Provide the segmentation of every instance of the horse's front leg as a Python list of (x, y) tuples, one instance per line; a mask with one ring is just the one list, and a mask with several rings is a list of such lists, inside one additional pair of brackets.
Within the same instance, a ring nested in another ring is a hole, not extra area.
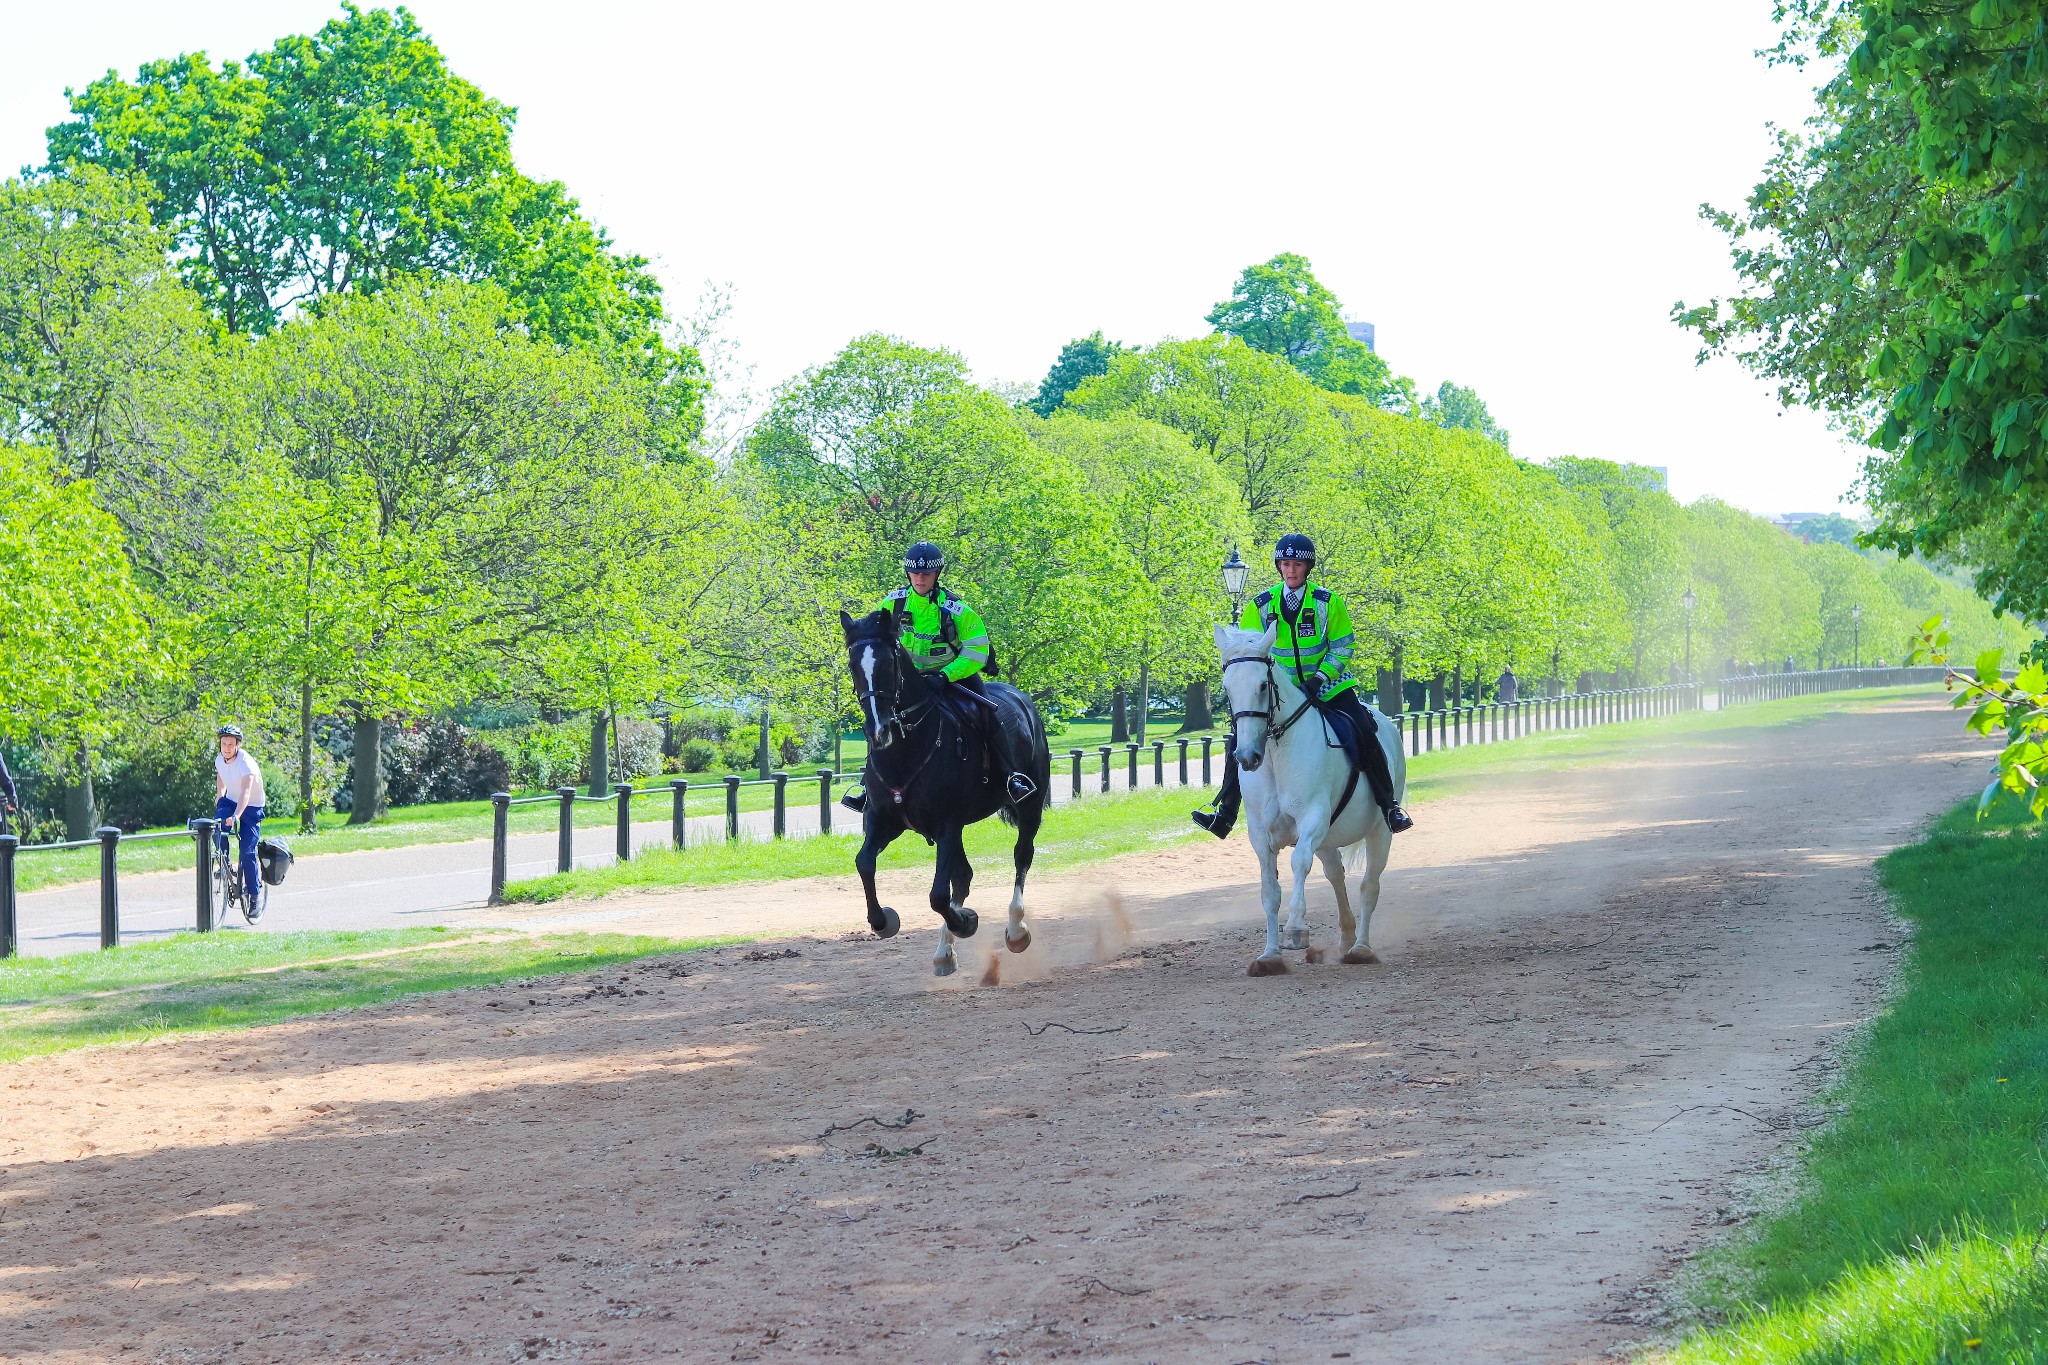
[(967, 866), (960, 825), (949, 825), (943, 829), (936, 842), (935, 874), (930, 894), (931, 907), (943, 920), (938, 946), (934, 953), (933, 964), (934, 975), (950, 975), (957, 967), (954, 945), (955, 938), (971, 937), (978, 926), (978, 917), (974, 911), (955, 902), (953, 898), (956, 879), (964, 875), (971, 879), (971, 872), (961, 873)]
[(1379, 899), (1382, 875), (1389, 861), (1393, 835), (1383, 819), (1375, 818), (1366, 839), (1366, 867), (1360, 879), (1359, 896), (1360, 913), (1355, 938), (1351, 939), (1341, 960), (1346, 964), (1365, 965), (1376, 963), (1381, 960), (1369, 944), (1370, 924)]
[(1266, 925), (1266, 938), (1263, 950), (1248, 969), (1251, 976), (1283, 974), (1289, 970), (1281, 952), (1278, 913), (1281, 896), (1274, 835), (1270, 827), (1262, 828), (1256, 820), (1249, 832), (1260, 866), (1261, 897)]
[(894, 909), (880, 904), (876, 893), (875, 876), (879, 856), (903, 831), (903, 825), (892, 817), (885, 817), (875, 809), (877, 803), (871, 801), (864, 822), (864, 841), (856, 856), (856, 866), (861, 879), (866, 900), (868, 925), (881, 938), (893, 937), (900, 928), (900, 917)]
[(1318, 847), (1327, 833), (1327, 821), (1318, 813), (1312, 813), (1309, 818), (1297, 820), (1297, 838), (1291, 858), (1292, 892), (1288, 906), (1288, 915), (1282, 938), (1282, 947), (1290, 949), (1304, 949), (1308, 947), (1306, 912), (1306, 880), (1316, 861)]

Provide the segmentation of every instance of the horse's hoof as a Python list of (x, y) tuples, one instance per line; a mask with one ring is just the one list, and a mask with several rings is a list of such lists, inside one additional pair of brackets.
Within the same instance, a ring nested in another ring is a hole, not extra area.
[(1308, 933), (1306, 929), (1283, 929), (1281, 937), (1281, 946), (1283, 950), (1301, 950), (1308, 948)]
[(869, 917), (868, 922), (871, 929), (878, 938), (886, 939), (895, 936), (901, 928), (899, 913), (889, 907), (881, 907), (878, 915)]
[(933, 975), (942, 977), (954, 974), (957, 969), (957, 959), (951, 955), (946, 957), (933, 959)]
[(1275, 976), (1289, 973), (1289, 968), (1284, 958), (1275, 955), (1274, 959), (1258, 958), (1251, 963), (1248, 973), (1252, 977)]
[(1355, 948), (1346, 951), (1341, 958), (1342, 963), (1348, 965), (1370, 965), (1379, 963), (1381, 959), (1371, 948), (1359, 949)]
[(1306, 962), (1310, 964), (1323, 964), (1327, 958), (1327, 951), (1321, 948), (1312, 946), (1306, 949)]
[(957, 938), (970, 938), (978, 931), (978, 913), (971, 908), (963, 906), (957, 907), (949, 907), (938, 910), (947, 927)]
[(1032, 942), (1032, 935), (1028, 927), (1024, 927), (1019, 934), (1013, 937), (1006, 930), (1005, 939), (1005, 945), (1011, 953), (1022, 953), (1029, 948)]

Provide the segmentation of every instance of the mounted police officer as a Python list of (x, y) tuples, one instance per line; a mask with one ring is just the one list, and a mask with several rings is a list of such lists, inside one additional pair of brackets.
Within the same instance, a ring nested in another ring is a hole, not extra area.
[[(1039, 791), (1030, 774), (1032, 759), (1030, 735), (1016, 733), (983, 692), (982, 673), (995, 673), (990, 637), (981, 616), (961, 598), (938, 585), (945, 563), (944, 552), (934, 543), (920, 540), (906, 551), (901, 563), (909, 583), (888, 593), (874, 609), (895, 617), (900, 640), (920, 673), (929, 679), (975, 694), (963, 709), (970, 712), (1005, 780), (1006, 796), (1012, 804), (1023, 803)], [(865, 791), (854, 791), (842, 798), (842, 804), (858, 811), (865, 806)]]
[[(1351, 722), (1363, 771), (1372, 796), (1395, 834), (1412, 828), (1413, 821), (1396, 801), (1386, 753), (1376, 738), (1377, 723), (1372, 712), (1361, 700), (1347, 666), (1356, 640), (1344, 599), (1307, 579), (1315, 561), (1315, 546), (1307, 535), (1295, 533), (1282, 536), (1275, 549), (1275, 566), (1283, 581), (1248, 601), (1238, 623), (1241, 629), (1263, 631), (1278, 624), (1272, 657), (1323, 710), (1340, 712)], [(1196, 810), (1193, 820), (1222, 839), (1232, 830), (1241, 800), (1233, 734), (1213, 810)]]

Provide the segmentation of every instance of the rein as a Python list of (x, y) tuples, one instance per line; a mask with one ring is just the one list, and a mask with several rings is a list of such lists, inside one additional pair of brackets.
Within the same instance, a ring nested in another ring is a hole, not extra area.
[[(894, 729), (900, 739), (905, 739), (922, 724), (925, 712), (934, 706), (935, 696), (929, 693), (921, 700), (906, 709), (899, 706), (904, 671), (899, 658), (893, 672), (893, 680), (888, 696), (891, 708), (889, 718), (883, 729)], [(871, 733), (868, 763), (883, 786), (889, 791), (893, 806), (904, 806), (908, 790), (943, 746), (943, 742), (933, 745), (900, 784), (890, 782), (881, 771), (879, 750), (874, 747)], [(877, 702), (882, 695), (872, 689), (865, 691), (855, 687), (856, 700), (865, 703)], [(879, 714), (877, 708), (871, 708), (871, 714)]]
[(1234, 664), (1257, 663), (1266, 669), (1267, 676), (1262, 695), (1268, 700), (1268, 710), (1233, 711), (1231, 717), (1232, 723), (1245, 718), (1261, 718), (1269, 723), (1269, 740), (1279, 740), (1313, 707), (1313, 702), (1306, 698), (1296, 710), (1284, 720), (1274, 724), (1271, 706), (1279, 701), (1279, 689), (1273, 675), (1273, 663), (1270, 656), (1241, 656), (1224, 661), (1222, 667), (1225, 671)]

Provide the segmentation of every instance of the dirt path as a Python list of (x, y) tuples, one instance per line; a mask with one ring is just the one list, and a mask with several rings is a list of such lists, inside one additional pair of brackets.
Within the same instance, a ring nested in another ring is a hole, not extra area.
[[(1637, 1336), (1668, 1271), (1714, 1232), (1731, 1189), (1775, 1150), (1823, 1045), (1871, 1009), (1897, 938), (1871, 888), (1869, 862), (1980, 780), (1985, 753), (1938, 704), (1913, 703), (1649, 753), (1640, 764), (1555, 774), (1429, 805), (1401, 844), (1374, 939), (1388, 963), (1248, 980), (1257, 929), (1250, 856), (1241, 843), (1130, 857), (1043, 886), (1038, 946), (979, 987), (989, 929), (956, 978), (930, 978), (925, 911), (901, 939), (810, 938), (609, 973), (460, 995), (247, 1033), (74, 1054), (6, 1069), (0, 1137), (0, 1358), (45, 1360), (584, 1359), (983, 1361), (1583, 1360)], [(857, 908), (830, 883), (606, 904), (587, 916), (691, 931), (740, 910), (788, 924), (857, 924)], [(1320, 941), (1330, 942), (1327, 892), (1314, 909)]]

